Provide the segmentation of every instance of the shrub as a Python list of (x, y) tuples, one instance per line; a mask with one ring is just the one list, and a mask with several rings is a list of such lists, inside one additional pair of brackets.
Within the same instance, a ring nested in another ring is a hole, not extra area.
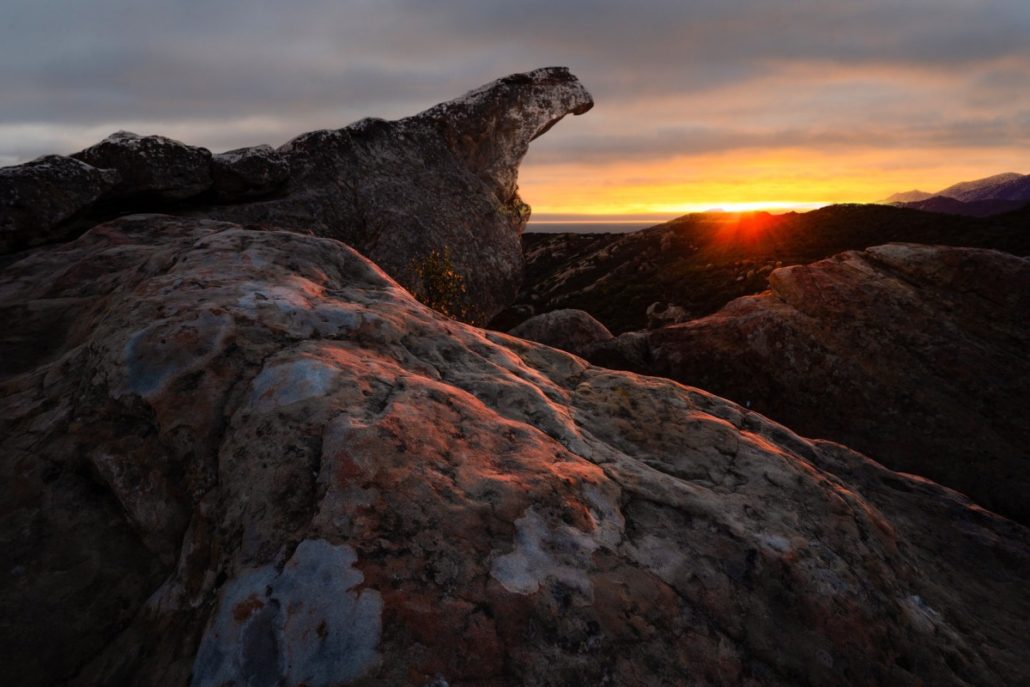
[(466, 300), (467, 291), (464, 277), (453, 266), (448, 248), (441, 251), (434, 249), (428, 254), (413, 261), (411, 267), (417, 285), (415, 295), (419, 301), (443, 314), (453, 318), (466, 321), (470, 320), (471, 312)]

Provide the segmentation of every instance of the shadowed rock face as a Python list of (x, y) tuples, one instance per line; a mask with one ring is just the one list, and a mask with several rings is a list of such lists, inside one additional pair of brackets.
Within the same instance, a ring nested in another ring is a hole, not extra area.
[(995, 251), (909, 244), (890, 244), (771, 272), (768, 292), (736, 300), (714, 315), (652, 332), (627, 334), (588, 353), (595, 362), (671, 377), (735, 400), (809, 435), (835, 440), (862, 451), (893, 468), (924, 475), (967, 494), (982, 505), (1024, 523), (1030, 522), (1030, 418), (1025, 410), (1030, 407), (1030, 329), (1030, 260)]
[(553, 311), (532, 317), (522, 323), (510, 331), (511, 335), (559, 348), (576, 354), (590, 345), (610, 340), (614, 337), (607, 328), (584, 311), (568, 309)]
[[(926, 480), (895, 473), (837, 444), (807, 440), (743, 407), (671, 381), (600, 369), (554, 349), (456, 323), (420, 305), (373, 264), (337, 241), (290, 232), (254, 230), (210, 220), (151, 215), (130, 217), (95, 227), (74, 242), (23, 255), (0, 273), (4, 377), (0, 384), (0, 539), (5, 543), (5, 582), (0, 588), (0, 663), (12, 684), (220, 684), (505, 685), (535, 684), (912, 685), (1015, 684), (1030, 671), (1029, 532)], [(46, 331), (47, 347), (26, 346)]]
[(100, 199), (116, 185), (119, 175), (112, 170), (101, 170), (78, 160), (56, 155), (48, 155), (24, 164), (0, 169), (0, 254), (51, 242), (70, 239), (77, 235), (75, 227), (67, 226), (70, 221)]
[(196, 196), (210, 188), (212, 183), (210, 171), (212, 155), (208, 150), (187, 145), (175, 140), (160, 136), (140, 136), (131, 132), (119, 131), (100, 142), (71, 156), (98, 169), (116, 170), (120, 178), (113, 194), (123, 197), (138, 194), (151, 194), (161, 200), (176, 201)]
[(307, 132), (275, 150), (262, 146), (218, 154), (162, 137), (119, 132), (68, 159), (57, 156), (0, 171), (0, 254), (74, 237), (99, 220), (141, 210), (169, 212), (266, 225), (343, 240), (363, 252), (413, 292), (428, 295), (434, 287), (422, 266), (433, 254), (441, 256), (462, 282), (447, 310), (471, 322), (484, 323), (513, 301), (522, 281), (523, 265), (520, 237), (531, 210), (517, 195), (517, 171), (531, 141), (569, 114), (581, 114), (593, 107), (591, 96), (567, 69), (554, 67), (506, 77), (412, 117), (393, 122), (369, 118), (342, 129)]

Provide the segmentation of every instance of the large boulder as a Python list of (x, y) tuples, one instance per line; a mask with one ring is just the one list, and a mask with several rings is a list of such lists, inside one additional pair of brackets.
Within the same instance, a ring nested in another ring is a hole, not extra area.
[[(7, 682), (20, 685), (565, 685), (569, 684), (920, 685), (1018, 684), (1030, 671), (1030, 532), (926, 480), (895, 473), (836, 443), (808, 440), (732, 402), (670, 381), (596, 368), (560, 351), (454, 322), (424, 307), (357, 252), (334, 240), (205, 220), (148, 215), (98, 225), (76, 241), (23, 255), (0, 273), (0, 358), (6, 365), (0, 385), (0, 532), (5, 561), (0, 597), (0, 659)], [(971, 287), (987, 299), (1024, 297), (999, 294), (992, 281)]]
[(626, 335), (591, 352), (592, 361), (665, 376), (702, 387), (747, 405), (805, 434), (843, 442), (896, 469), (929, 477), (969, 495), (982, 505), (1024, 523), (1030, 523), (1030, 399), (1030, 259), (990, 250), (907, 244), (888, 244), (771, 272), (768, 292), (735, 300), (715, 315), (642, 334)]
[(68, 222), (96, 202), (115, 186), (119, 176), (112, 170), (100, 169), (73, 158), (56, 155), (48, 155), (20, 165), (0, 168), (0, 255), (22, 250), (34, 246), (73, 238), (83, 228), (71, 226)]
[(607, 328), (583, 310), (565, 309), (544, 313), (531, 317), (509, 331), (512, 335), (579, 354), (593, 344), (609, 341), (614, 337)]
[(120, 178), (114, 193), (120, 196), (141, 196), (168, 201), (176, 201), (196, 196), (208, 190), (212, 184), (210, 171), (211, 157), (210, 151), (157, 135), (141, 136), (132, 132), (120, 131), (109, 136), (102, 141), (71, 156), (95, 167), (116, 170)]
[(298, 136), (280, 148), (292, 171), (286, 190), (272, 200), (203, 210), (203, 216), (249, 223), (268, 224), (336, 238), (355, 247), (420, 297), (468, 322), (484, 323), (513, 301), (521, 285), (524, 267), (520, 240), (530, 209), (517, 194), (517, 171), (530, 143), (568, 114), (581, 114), (592, 107), (592, 97), (566, 68), (547, 68), (503, 78), (414, 116), (394, 122), (368, 118), (342, 129), (315, 131)]

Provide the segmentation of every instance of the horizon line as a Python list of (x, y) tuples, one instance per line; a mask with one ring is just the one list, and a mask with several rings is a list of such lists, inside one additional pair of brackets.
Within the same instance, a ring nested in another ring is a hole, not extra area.
[(565, 213), (545, 212), (533, 213), (527, 222), (540, 224), (557, 223), (565, 224), (588, 223), (632, 223), (644, 221), (666, 221), (692, 214), (718, 213), (731, 214), (746, 212), (768, 212), (772, 214), (779, 214), (796, 211), (805, 212), (840, 203), (843, 201), (834, 202), (794, 202), (690, 204), (673, 210), (637, 213), (604, 212), (594, 213)]

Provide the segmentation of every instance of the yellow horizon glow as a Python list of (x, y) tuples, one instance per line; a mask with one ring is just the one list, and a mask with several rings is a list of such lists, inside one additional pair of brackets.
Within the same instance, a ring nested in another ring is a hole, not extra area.
[(529, 157), (520, 174), (520, 194), (536, 214), (571, 214), (596, 216), (675, 215), (719, 209), (729, 212), (812, 210), (832, 203), (875, 203), (894, 193), (916, 189), (933, 193), (954, 183), (1003, 172), (1027, 170), (1030, 159), (1016, 151), (974, 149), (948, 152), (945, 157), (940, 150), (857, 150), (825, 152), (800, 149), (754, 151), (744, 150), (640, 162), (534, 164)]

